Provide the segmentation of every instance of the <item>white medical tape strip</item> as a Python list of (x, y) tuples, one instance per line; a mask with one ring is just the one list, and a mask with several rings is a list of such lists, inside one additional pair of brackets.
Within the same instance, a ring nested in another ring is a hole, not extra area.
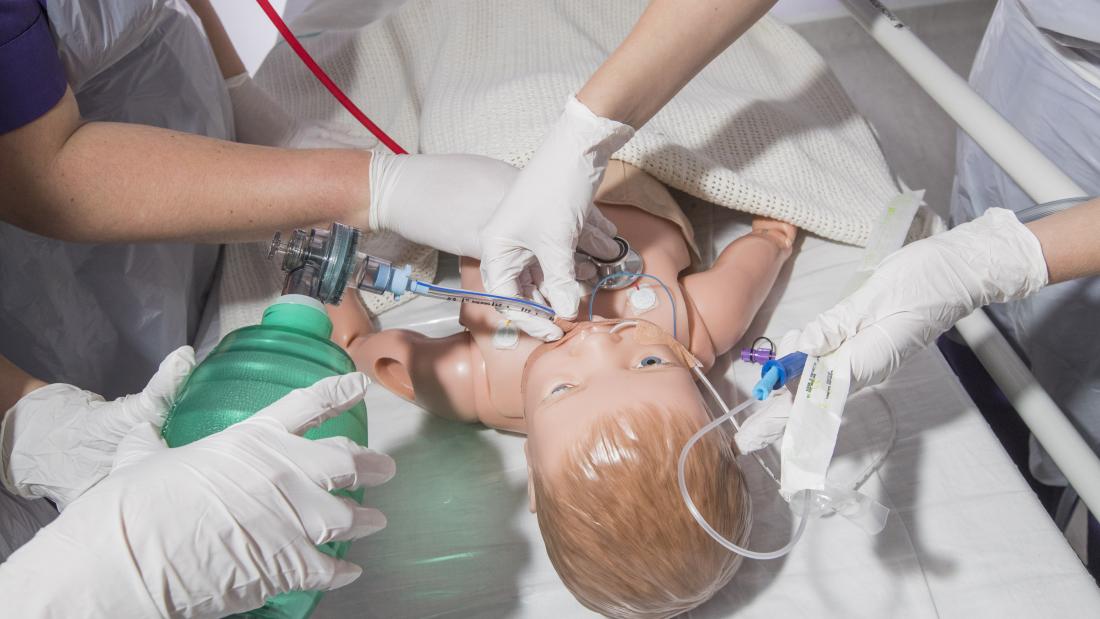
[(857, 289), (870, 275), (886, 256), (901, 248), (910, 229), (914, 218), (923, 201), (924, 190), (906, 190), (894, 197), (883, 209), (870, 234), (869, 241), (862, 254), (860, 263), (852, 277), (846, 284), (841, 297), (846, 297)]
[[(850, 358), (848, 346), (843, 346), (827, 356), (808, 358), (794, 399), (781, 448), (781, 494), (789, 500), (803, 489), (822, 491), (814, 497), (819, 512), (837, 512), (871, 534), (878, 533), (884, 526), (888, 510), (878, 502), (853, 489), (836, 487), (828, 482), (827, 473), (834, 451), (850, 386)], [(914, 191), (906, 189), (885, 206), (874, 228), (856, 271), (846, 285), (842, 296), (846, 296), (858, 288), (885, 257), (902, 246), (923, 199), (924, 190)]]
[(821, 357), (809, 357), (802, 373), (781, 445), (781, 468), (780, 493), (788, 499), (801, 489), (824, 490), (826, 486), (826, 474), (833, 454), (850, 385), (850, 360), (848, 346), (842, 346), (834, 352)]

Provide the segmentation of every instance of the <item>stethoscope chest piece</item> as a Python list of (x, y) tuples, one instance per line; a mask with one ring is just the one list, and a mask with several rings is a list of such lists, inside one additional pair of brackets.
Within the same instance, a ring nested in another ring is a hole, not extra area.
[(578, 252), (588, 257), (597, 269), (596, 282), (602, 282), (599, 287), (606, 290), (617, 290), (625, 288), (631, 285), (639, 279), (639, 274), (644, 272), (644, 262), (641, 256), (630, 247), (626, 240), (616, 235), (614, 239), (621, 249), (616, 257), (606, 260), (592, 255), (580, 250)]

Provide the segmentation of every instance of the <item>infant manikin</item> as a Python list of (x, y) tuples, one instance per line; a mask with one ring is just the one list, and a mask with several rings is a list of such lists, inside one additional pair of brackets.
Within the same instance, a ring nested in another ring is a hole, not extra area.
[[(459, 321), (466, 331), (440, 339), (405, 330), (373, 332), (368, 315), (353, 295), (331, 312), (335, 327), (333, 340), (346, 347), (358, 368), (391, 391), (441, 417), (527, 434), (530, 507), (536, 514), (548, 554), (561, 579), (583, 605), (604, 615), (620, 617), (670, 617), (701, 604), (730, 580), (741, 558), (717, 545), (691, 518), (677, 490), (676, 457), (691, 435), (710, 418), (688, 364), (699, 362), (705, 371), (740, 340), (790, 254), (797, 229), (780, 221), (756, 219), (750, 232), (728, 245), (709, 269), (692, 272), (693, 247), (689, 225), (665, 187), (640, 170), (616, 161), (610, 166), (595, 202), (644, 261), (646, 273), (665, 283), (672, 298), (651, 278), (642, 278), (622, 290), (599, 290), (594, 303), (595, 321), (582, 321), (559, 341), (547, 343), (523, 335), (490, 307), (463, 303)], [(746, 488), (730, 445), (711, 432), (692, 452), (685, 475), (694, 501), (710, 523), (730, 539), (746, 541), (751, 511)], [(477, 261), (461, 260), (462, 287), (483, 291)], [(581, 302), (580, 316), (587, 318), (588, 298)]]

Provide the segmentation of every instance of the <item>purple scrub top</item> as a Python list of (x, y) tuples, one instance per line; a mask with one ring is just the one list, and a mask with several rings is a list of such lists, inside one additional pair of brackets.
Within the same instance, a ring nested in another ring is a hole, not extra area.
[(66, 78), (50, 30), (45, 3), (33, 0), (0, 0), (0, 135), (16, 129), (33, 121), (46, 113), (59, 101), (66, 89)]

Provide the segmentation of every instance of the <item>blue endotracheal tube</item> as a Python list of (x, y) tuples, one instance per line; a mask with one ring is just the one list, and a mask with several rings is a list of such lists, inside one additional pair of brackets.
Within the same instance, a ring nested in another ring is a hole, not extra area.
[(455, 288), (439, 286), (413, 279), (411, 266), (395, 266), (388, 260), (359, 251), (360, 232), (355, 228), (334, 222), (329, 229), (294, 230), (284, 243), (280, 233), (275, 233), (267, 258), (278, 260), (283, 271), (287, 274), (283, 294), (301, 294), (317, 299), (326, 304), (338, 305), (346, 288), (354, 288), (377, 294), (390, 293), (397, 297), (410, 293), (453, 301), (476, 303), (502, 310), (509, 309), (553, 320), (555, 313), (552, 308), (529, 300)]
[(556, 317), (553, 309), (530, 300), (456, 288), (440, 286), (411, 278), (411, 266), (396, 267), (386, 260), (365, 254), (360, 257), (361, 262), (353, 279), (357, 288), (377, 294), (389, 292), (396, 297), (409, 293), (452, 301), (473, 303), (490, 306), (498, 310), (513, 310), (552, 320)]
[(762, 368), (760, 379), (752, 390), (753, 397), (757, 400), (766, 400), (772, 391), (782, 388), (790, 381), (800, 376), (808, 356), (803, 352), (795, 352), (767, 362)]

